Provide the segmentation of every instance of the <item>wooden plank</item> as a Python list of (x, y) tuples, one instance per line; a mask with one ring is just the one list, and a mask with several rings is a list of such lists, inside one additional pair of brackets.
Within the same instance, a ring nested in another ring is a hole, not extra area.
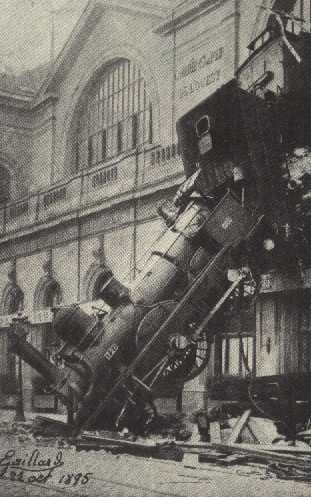
[(151, 447), (157, 447), (158, 445), (157, 443), (149, 440), (137, 442), (123, 439), (118, 437), (114, 438), (115, 437), (101, 436), (97, 436), (89, 432), (84, 431), (81, 435), (81, 439), (86, 442), (94, 442), (100, 444), (105, 444), (120, 445), (130, 447), (144, 448)]
[(233, 426), (232, 432), (227, 442), (230, 445), (236, 442), (237, 442), (239, 436), (244, 427), (246, 426), (249, 419), (251, 413), (251, 409), (247, 409), (238, 420), (234, 427)]
[[(288, 454), (281, 452), (281, 447), (278, 447), (280, 451), (270, 450), (271, 446), (269, 444), (269, 450), (261, 449), (262, 445), (244, 444), (240, 444), (236, 443), (231, 445), (221, 444), (204, 443), (192, 445), (185, 442), (176, 442), (176, 445), (183, 448), (183, 451), (200, 454), (207, 454), (214, 450), (226, 454), (243, 454), (248, 455), (250, 460), (254, 460), (265, 464), (271, 462), (279, 462), (288, 464), (299, 465), (304, 468), (311, 470), (311, 457), (306, 459), (306, 453), (300, 455), (299, 452), (290, 451)], [(309, 457), (309, 452), (308, 450), (307, 455)]]
[(217, 421), (210, 423), (210, 429), (209, 427), (210, 433), (210, 441), (213, 443), (220, 443), (222, 442), (221, 437), (220, 423)]
[(231, 453), (235, 450), (247, 451), (261, 453), (269, 452), (270, 453), (272, 452), (280, 454), (292, 453), (297, 455), (304, 454), (311, 457), (311, 447), (309, 448), (302, 447), (296, 446), (289, 446), (278, 444), (260, 444), (238, 443), (233, 443), (232, 445), (222, 444), (218, 444), (206, 442), (198, 442), (194, 444), (188, 442), (176, 441), (175, 444), (186, 449), (207, 450), (211, 450), (222, 451), (227, 453)]
[(234, 444), (244, 449), (245, 448), (246, 449), (254, 447), (260, 447), (261, 450), (277, 453), (290, 454), (295, 454), (299, 455), (301, 454), (309, 456), (311, 456), (311, 446), (310, 448), (306, 446), (304, 447), (298, 445), (298, 446), (289, 446), (281, 444), (263, 444), (261, 445), (245, 444), (241, 443), (243, 444)]

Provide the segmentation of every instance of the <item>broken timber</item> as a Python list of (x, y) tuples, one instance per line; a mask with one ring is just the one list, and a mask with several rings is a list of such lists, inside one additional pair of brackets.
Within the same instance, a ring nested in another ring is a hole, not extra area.
[[(95, 435), (85, 431), (77, 438), (71, 439), (71, 443), (75, 446), (77, 451), (90, 450), (105, 450), (114, 453), (127, 453), (135, 456), (150, 457), (158, 459), (168, 459), (182, 462), (184, 455), (197, 455), (198, 463), (214, 463), (222, 465), (256, 463), (262, 463), (270, 467), (280, 465), (296, 472), (297, 468), (306, 474), (311, 473), (311, 448), (273, 444), (266, 445), (237, 443), (233, 442), (231, 444), (200, 442), (194, 444), (189, 442), (169, 441), (158, 442), (145, 440), (136, 441), (126, 440), (112, 434), (108, 436)], [(51, 424), (54, 429), (64, 428), (64, 423), (56, 422), (43, 417), (39, 417), (37, 427), (46, 428), (45, 424)], [(246, 412), (235, 425), (236, 429), (235, 439), (246, 424), (248, 418)]]
[(188, 442), (173, 442), (164, 441), (163, 443), (151, 442), (140, 442), (97, 436), (86, 433), (83, 433), (81, 438), (74, 440), (77, 450), (88, 450), (96, 448), (99, 450), (111, 450), (114, 452), (124, 452), (143, 456), (177, 460), (181, 461), (183, 454), (198, 454), (200, 462), (208, 462), (213, 459), (216, 463), (218, 458), (223, 460), (224, 456), (232, 455), (239, 455), (244, 456), (244, 461), (253, 462), (259, 462), (267, 464), (279, 462), (290, 465), (295, 465), (299, 464), (303, 469), (311, 471), (311, 449), (290, 446), (270, 445), (259, 445), (231, 443), (231, 445), (216, 443), (203, 443), (192, 444)]
[(246, 410), (238, 420), (233, 428), (232, 433), (231, 433), (227, 443), (231, 445), (237, 441), (241, 432), (243, 429), (247, 424), (251, 414), (251, 409), (247, 410), (247, 412)]
[(175, 442), (178, 446), (183, 448), (184, 452), (199, 453), (199, 460), (203, 461), (205, 454), (208, 454), (212, 451), (218, 452), (224, 454), (239, 454), (248, 456), (249, 461), (261, 462), (266, 464), (276, 462), (296, 465), (298, 464), (305, 469), (311, 471), (311, 448), (309, 449), (287, 446), (262, 445), (242, 444), (234, 443), (230, 445), (224, 444), (205, 443), (191, 444), (184, 442)]

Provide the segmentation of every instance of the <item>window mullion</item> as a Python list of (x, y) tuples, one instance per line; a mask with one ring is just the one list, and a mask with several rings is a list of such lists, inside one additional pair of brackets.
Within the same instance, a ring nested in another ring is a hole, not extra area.
[(117, 64), (110, 66), (93, 87), (80, 112), (73, 153), (75, 164), (77, 170), (86, 165), (91, 166), (123, 152), (152, 141), (152, 109), (147, 93), (146, 84), (139, 67), (127, 60), (121, 60)]

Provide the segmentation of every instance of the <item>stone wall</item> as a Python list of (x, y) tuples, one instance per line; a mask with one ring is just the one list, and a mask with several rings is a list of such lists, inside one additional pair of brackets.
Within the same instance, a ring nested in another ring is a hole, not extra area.
[[(12, 178), (12, 199), (16, 200), (29, 193), (44, 192), (30, 202), (33, 224), (22, 232), (18, 227), (19, 217), (14, 226), (15, 232), (0, 239), (0, 298), (8, 281), (8, 272), (12, 260), (16, 261), (17, 282), (24, 294), (25, 312), (31, 315), (36, 306), (35, 293), (43, 277), (47, 277), (46, 262), (50, 264), (50, 274), (60, 285), (63, 303), (84, 302), (90, 299), (95, 274), (101, 264), (107, 264), (122, 281), (130, 280), (143, 265), (146, 250), (163, 230), (163, 224), (158, 217), (156, 208), (166, 198), (171, 198), (182, 178), (181, 166), (176, 159), (150, 161), (151, 154), (144, 153), (119, 159), (120, 184), (92, 186), (92, 179), (87, 176), (76, 183), (68, 183), (69, 201), (73, 203), (70, 215), (62, 209), (62, 199), (58, 202), (52, 190), (48, 194), (53, 201), (46, 209), (45, 217), (39, 217), (45, 201), (44, 191), (53, 184), (60, 187), (78, 173), (75, 168), (71, 145), (77, 106), (99, 71), (118, 58), (126, 58), (140, 65), (154, 109), (153, 146), (165, 148), (176, 143), (175, 123), (177, 118), (233, 76), (238, 59), (239, 41), (239, 15), (236, 10), (239, 2), (214, 0), (209, 2), (197, 2), (184, 11), (168, 12), (167, 18), (151, 14), (144, 17), (127, 9), (106, 7), (90, 14), (74, 42), (70, 42), (60, 65), (32, 106), (26, 104), (22, 110), (16, 106), (0, 107), (0, 162), (9, 167)], [(185, 402), (191, 409), (204, 401), (205, 380), (203, 376), (188, 385), (185, 392)], [(24, 366), (26, 406), (31, 406), (31, 371)], [(81, 209), (81, 202), (88, 198), (97, 202), (96, 207)], [(38, 329), (32, 329), (33, 339), (39, 339), (37, 335)], [(126, 185), (128, 198), (123, 197)]]

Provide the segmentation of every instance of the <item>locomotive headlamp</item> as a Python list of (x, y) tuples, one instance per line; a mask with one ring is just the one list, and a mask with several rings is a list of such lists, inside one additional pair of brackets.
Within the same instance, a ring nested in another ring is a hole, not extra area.
[(204, 135), (210, 131), (211, 127), (210, 119), (208, 115), (204, 115), (197, 121), (196, 126), (196, 131), (198, 138), (200, 138)]
[(269, 252), (273, 250), (275, 247), (275, 243), (273, 239), (271, 238), (266, 238), (265, 240), (264, 238), (263, 245), (264, 249)]

